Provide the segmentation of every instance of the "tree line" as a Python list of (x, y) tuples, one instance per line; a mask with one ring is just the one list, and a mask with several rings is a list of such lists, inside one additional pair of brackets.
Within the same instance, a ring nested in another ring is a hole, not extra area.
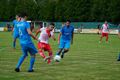
[(103, 21), (107, 20), (107, 21), (115, 23), (119, 23), (120, 21), (120, 0), (0, 0), (0, 21), (10, 21), (14, 19), (15, 15), (23, 11), (27, 13), (28, 15), (28, 19), (31, 20), (49, 21), (64, 21), (70, 19), (68, 20), (79, 22), (85, 22), (92, 21), (96, 22)]

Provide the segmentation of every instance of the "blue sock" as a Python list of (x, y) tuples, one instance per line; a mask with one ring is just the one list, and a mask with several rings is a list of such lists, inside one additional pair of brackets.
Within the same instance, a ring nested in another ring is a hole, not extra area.
[(62, 53), (58, 52), (57, 51), (56, 55), (60, 55)]
[(13, 44), (13, 48), (15, 48), (16, 44), (14, 40)]
[(64, 55), (64, 49), (62, 52), (62, 55)]
[(27, 56), (21, 56), (19, 60), (17, 66), (16, 64), (16, 68), (20, 68), (21, 65), (26, 57)]
[(32, 70), (33, 68), (34, 63), (35, 61), (35, 57), (31, 57), (30, 61), (30, 65), (29, 70)]
[(60, 55), (62, 51), (62, 49), (56, 53), (56, 55)]
[(62, 56), (63, 55), (69, 51), (67, 50), (63, 50), (62, 52)]

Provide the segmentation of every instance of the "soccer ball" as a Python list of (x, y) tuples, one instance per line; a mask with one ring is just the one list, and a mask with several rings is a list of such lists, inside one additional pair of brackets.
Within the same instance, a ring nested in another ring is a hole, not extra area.
[(54, 61), (59, 62), (60, 62), (61, 58), (59, 55), (57, 55), (54, 57)]

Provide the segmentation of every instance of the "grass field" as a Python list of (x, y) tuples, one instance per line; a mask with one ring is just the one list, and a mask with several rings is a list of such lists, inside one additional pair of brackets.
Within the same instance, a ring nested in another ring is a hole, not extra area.
[[(14, 69), (21, 54), (20, 45), (19, 46), (19, 41), (17, 41), (17, 48), (16, 50), (12, 49), (12, 37), (10, 32), (0, 32), (0, 80), (120, 80), (120, 62), (117, 62), (118, 53), (120, 52), (120, 39), (118, 39), (117, 35), (110, 35), (109, 38), (109, 43), (105, 43), (105, 39), (103, 39), (103, 43), (98, 43), (99, 37), (99, 35), (95, 34), (75, 34), (74, 39), (74, 43), (71, 47), (70, 51), (66, 54), (64, 59), (58, 64), (56, 64), (53, 62), (49, 65), (45, 63), (41, 57), (37, 54), (34, 68), (35, 72), (31, 73), (28, 73), (27, 70), (28, 69), (30, 56), (28, 56), (22, 65), (21, 70), (21, 72), (17, 73), (14, 70)], [(50, 40), (51, 45), (55, 54), (58, 48), (57, 47), (57, 41), (53, 42), (55, 41)], [(34, 41), (35, 44), (37, 44), (37, 41)]]

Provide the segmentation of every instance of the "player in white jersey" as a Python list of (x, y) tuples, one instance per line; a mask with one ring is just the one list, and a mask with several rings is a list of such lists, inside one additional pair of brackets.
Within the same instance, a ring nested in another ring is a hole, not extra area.
[(101, 32), (102, 33), (100, 39), (100, 44), (102, 42), (102, 38), (105, 37), (106, 37), (106, 42), (108, 42), (108, 36), (109, 30), (109, 26), (106, 20), (105, 23), (102, 25)]
[[(38, 39), (39, 40), (38, 45), (38, 50), (41, 57), (44, 58), (45, 61), (46, 59), (48, 64), (52, 62), (51, 61), (53, 54), (52, 50), (48, 42), (49, 38), (51, 37), (55, 40), (56, 40), (54, 36), (53, 30), (54, 28), (54, 23), (50, 23), (52, 24), (49, 24), (49, 26), (45, 28), (40, 28), (42, 29), (37, 30), (36, 35), (37, 36), (39, 32), (40, 34), (40, 35)], [(48, 57), (45, 56), (44, 51), (46, 51), (50, 54), (49, 55)]]

